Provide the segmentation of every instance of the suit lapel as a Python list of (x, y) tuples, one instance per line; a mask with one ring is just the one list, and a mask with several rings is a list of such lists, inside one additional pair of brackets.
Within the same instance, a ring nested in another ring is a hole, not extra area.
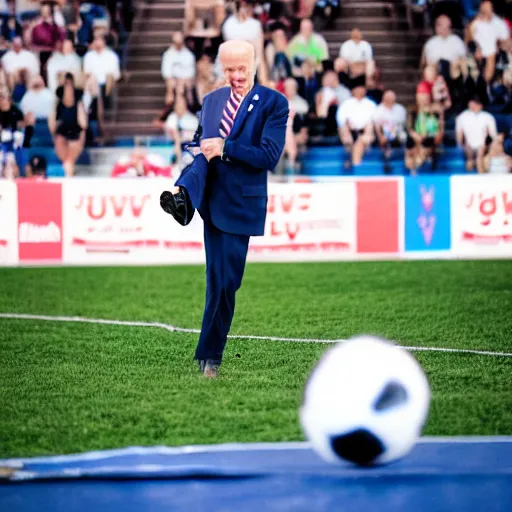
[[(260, 87), (257, 83), (245, 97), (242, 102), (238, 110), (233, 127), (229, 135), (228, 134), (228, 139), (235, 138), (243, 125), (246, 118), (248, 114), (248, 109), (256, 93), (261, 93)], [(255, 109), (257, 105), (257, 102), (253, 103)]]

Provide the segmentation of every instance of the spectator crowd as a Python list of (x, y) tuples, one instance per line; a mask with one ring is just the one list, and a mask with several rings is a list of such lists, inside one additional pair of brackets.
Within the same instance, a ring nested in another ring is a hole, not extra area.
[(76, 162), (86, 144), (102, 144), (105, 136), (104, 123), (104, 112), (110, 108), (115, 97), (116, 84), (121, 79), (126, 59), (126, 45), (133, 19), (135, 2), (130, 0), (121, 2), (105, 0), (81, 1), (65, 0), (45, 1), (23, 0), (0, 0), (0, 118), (1, 130), (0, 177), (12, 178), (17, 176), (44, 173), (46, 158), (34, 154), (29, 160), (27, 147), (52, 144), (67, 176), (74, 175)]
[[(216, 58), (218, 46), (223, 40), (238, 39), (248, 40), (254, 45), (258, 61), (256, 78), (258, 82), (282, 92), (289, 99), (290, 115), (283, 163), (287, 173), (299, 172), (300, 156), (310, 141), (317, 139), (344, 145), (350, 158), (343, 164), (347, 169), (361, 164), (369, 147), (381, 148), (384, 172), (392, 172), (391, 160), (396, 149), (405, 153), (405, 165), (412, 175), (422, 169), (435, 170), (442, 147), (458, 144), (464, 151), (467, 171), (490, 172), (508, 172), (509, 162), (505, 149), (510, 145), (509, 132), (512, 127), (512, 44), (507, 3), (464, 0), (455, 11), (453, 1), (406, 2), (429, 16), (435, 34), (425, 43), (420, 63), (415, 105), (400, 105), (394, 91), (383, 86), (380, 79), (381, 73), (371, 43), (358, 28), (354, 28), (340, 47), (336, 58), (330, 60), (328, 44), (322, 34), (314, 30), (315, 26), (332, 26), (340, 11), (338, 1), (281, 2), (240, 0), (230, 3), (219, 0), (186, 0), (184, 31), (173, 34), (170, 48), (163, 54), (161, 70), (166, 86), (165, 109), (155, 122), (177, 146), (197, 127), (197, 117), (204, 95), (224, 83)], [(457, 34), (452, 26), (460, 27)]]
[[(359, 28), (352, 29), (331, 59), (327, 40), (315, 27), (335, 28), (341, 5), (340, 0), (236, 0), (185, 0), (184, 30), (169, 34), (170, 46), (162, 55), (161, 73), (165, 88), (161, 115), (153, 121), (174, 144), (177, 161), (182, 159), (182, 143), (191, 139), (198, 126), (198, 115), (205, 95), (224, 84), (217, 54), (221, 41), (243, 39), (253, 43), (257, 58), (256, 81), (283, 93), (289, 101), (290, 111), (285, 150), (279, 169), (288, 174), (300, 173), (301, 156), (311, 142), (342, 144), (346, 149), (345, 170), (361, 166), (370, 147), (381, 152), (384, 172), (391, 173), (396, 155), (404, 155), (404, 164), (411, 174), (437, 169), (439, 155), (447, 146), (459, 146), (464, 153), (467, 171), (510, 173), (512, 114), (512, 11), (504, 0), (403, 0), (413, 13), (426, 17), (422, 22), (432, 26), (433, 34), (424, 45), (419, 65), (414, 105), (403, 105), (394, 90), (382, 84), (379, 56)], [(37, 140), (51, 139), (67, 176), (71, 176), (85, 144), (102, 144), (105, 138), (104, 117), (115, 102), (116, 85), (125, 73), (127, 39), (134, 16), (134, 1), (65, 1), (0, 0), (0, 32), (3, 50), (0, 72), (1, 176), (10, 177), (25, 173), (24, 150)]]

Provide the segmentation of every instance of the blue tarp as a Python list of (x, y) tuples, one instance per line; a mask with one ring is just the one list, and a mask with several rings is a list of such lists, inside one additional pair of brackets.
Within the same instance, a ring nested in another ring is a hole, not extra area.
[(409, 456), (396, 463), (381, 467), (359, 468), (349, 465), (333, 466), (325, 463), (304, 443), (296, 443), (199, 446), (175, 448), (159, 447), (149, 448), (135, 447), (119, 450), (43, 458), (0, 460), (0, 511), (79, 511), (89, 512), (104, 511), (235, 511), (239, 512), (294, 511), (320, 512), (325, 511), (391, 512), (404, 511), (422, 512), (455, 511), (510, 512), (512, 508), (512, 438), (422, 439)]

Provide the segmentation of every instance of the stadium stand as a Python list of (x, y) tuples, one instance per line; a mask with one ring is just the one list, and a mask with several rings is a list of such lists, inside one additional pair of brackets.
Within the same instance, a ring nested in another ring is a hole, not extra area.
[[(48, 176), (110, 175), (114, 165), (142, 145), (150, 153), (164, 158), (163, 167), (181, 161), (180, 143), (194, 133), (203, 96), (223, 83), (216, 55), (221, 40), (244, 37), (254, 43), (259, 57), (257, 80), (284, 93), (290, 101), (291, 111), (286, 150), (277, 172), (286, 175), (327, 176), (424, 173), (509, 172), (512, 141), (509, 135), (511, 120), (512, 50), (509, 25), (512, 13), (507, 2), (396, 0), (379, 1), (367, 0), (236, 1), (212, 0), (79, 1), (61, 0), (52, 2), (11, 1), (0, 3), (3, 45), (0, 84), (4, 94), (11, 96), (20, 121), (13, 131), (31, 125), (20, 150), (15, 147), (16, 166), (3, 175), (25, 175), (25, 163), (35, 157), (45, 158)], [(71, 72), (76, 95), (48, 113), (41, 105), (52, 94), (63, 95), (64, 74)], [(73, 125), (68, 135), (55, 129), (55, 115)], [(494, 117), (483, 121), (482, 108)], [(12, 152), (8, 142), (3, 153)]]

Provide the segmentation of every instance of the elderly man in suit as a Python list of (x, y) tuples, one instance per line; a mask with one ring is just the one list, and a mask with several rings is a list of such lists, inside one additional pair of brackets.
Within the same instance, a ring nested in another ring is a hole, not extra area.
[(201, 139), (200, 146), (201, 152), (183, 172), (172, 191), (163, 193), (160, 200), (162, 208), (181, 224), (188, 225), (196, 208), (204, 221), (204, 237), (206, 257), (206, 301), (200, 336), (195, 355), (202, 373), (209, 378), (217, 377), (235, 309), (235, 293), (240, 288), (244, 271), (250, 236), (260, 236), (264, 234), (267, 200), (267, 173), (275, 168), (283, 152), (289, 108), (287, 99), (278, 92), (254, 83), (256, 64), (254, 47), (248, 42), (231, 40), (222, 44), (218, 50), (227, 86), (213, 91), (204, 97), (200, 126)]

